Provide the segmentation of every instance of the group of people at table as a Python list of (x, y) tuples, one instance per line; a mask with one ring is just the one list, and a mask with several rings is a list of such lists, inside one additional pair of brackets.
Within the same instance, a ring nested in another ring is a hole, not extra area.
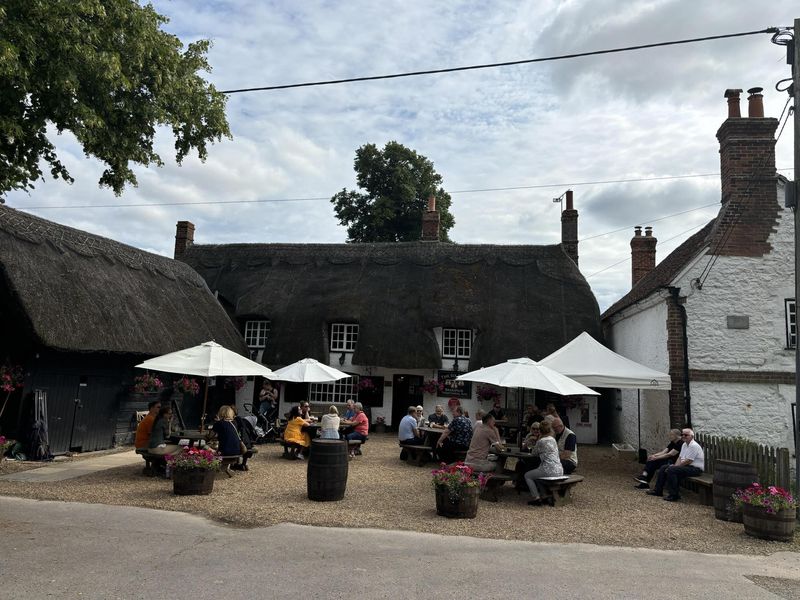
[[(369, 431), (369, 420), (363, 410), (363, 404), (348, 399), (345, 414), (340, 417), (338, 408), (332, 404), (319, 421), (319, 437), (323, 439), (367, 441)], [(303, 402), (298, 406), (294, 406), (290, 409), (286, 426), (283, 433), (283, 440), (287, 447), (287, 457), (291, 459), (303, 459), (311, 444), (311, 434), (318, 419), (311, 415), (309, 403)], [(361, 452), (356, 445), (348, 446), (350, 459)]]
[[(197, 440), (202, 447), (207, 441), (216, 440), (217, 452), (222, 456), (241, 456), (240, 462), (231, 466), (232, 469), (245, 471), (249, 470), (247, 462), (253, 453), (253, 444), (255, 440), (255, 432), (251, 423), (246, 419), (237, 416), (235, 408), (229, 405), (223, 405), (218, 410), (214, 423), (208, 432)], [(148, 403), (148, 412), (139, 423), (136, 430), (134, 445), (137, 450), (145, 448), (148, 454), (157, 456), (174, 455), (181, 451), (182, 446), (174, 441), (184, 436), (172, 432), (173, 411), (171, 405), (163, 406), (159, 399)]]
[[(502, 463), (489, 458), (491, 454), (502, 455), (505, 450), (505, 442), (496, 423), (503, 418), (501, 407), (497, 403), (492, 410), (484, 414), (482, 410), (477, 411), (475, 422), (471, 421), (459, 404), (451, 408), (452, 420), (445, 414), (442, 405), (436, 405), (434, 413), (425, 418), (421, 406), (409, 406), (407, 415), (401, 420), (398, 431), (399, 445), (430, 446), (434, 457), (443, 462), (451, 463), (458, 454), (466, 452), (464, 462), (476, 471), (487, 472), (496, 471)], [(521, 445), (522, 456), (517, 455), (516, 471), (519, 486), (525, 485), (533, 498), (527, 503), (534, 506), (553, 502), (552, 498), (542, 499), (543, 487), (537, 482), (543, 478), (553, 478), (571, 474), (578, 465), (577, 442), (574, 432), (568, 429), (552, 404), (548, 404), (543, 414), (533, 404), (527, 407), (525, 423), (528, 432)], [(441, 430), (440, 436), (431, 435), (432, 430)], [(405, 459), (405, 450), (400, 459)]]

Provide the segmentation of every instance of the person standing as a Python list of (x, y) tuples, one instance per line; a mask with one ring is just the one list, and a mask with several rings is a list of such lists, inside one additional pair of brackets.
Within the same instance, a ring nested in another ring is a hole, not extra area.
[(265, 379), (262, 385), (262, 388), (259, 393), (259, 401), (258, 412), (265, 418), (268, 423), (274, 422), (278, 412), (278, 394), (277, 390), (273, 384), (269, 379)]
[(565, 474), (569, 475), (575, 470), (578, 464), (577, 441), (575, 433), (566, 427), (560, 418), (553, 418), (551, 425), (559, 451), (559, 457)]
[[(558, 445), (552, 434), (551, 425), (546, 421), (541, 421), (539, 428), (541, 436), (532, 450), (532, 456), (538, 456), (541, 462), (540, 466), (525, 473), (524, 479), (533, 498), (527, 504), (534, 506), (542, 506), (541, 493), (536, 480), (543, 477), (556, 477), (564, 475), (564, 470), (559, 455)], [(553, 506), (552, 497), (549, 503)]]
[(679, 487), (681, 481), (686, 478), (701, 475), (704, 470), (704, 452), (702, 448), (694, 439), (694, 433), (692, 429), (684, 428), (681, 433), (683, 444), (677, 460), (674, 465), (664, 465), (659, 470), (654, 490), (648, 491), (648, 495), (661, 496), (665, 486), (668, 493), (664, 500), (672, 502), (680, 500)]
[(681, 430), (677, 429), (671, 429), (669, 433), (669, 442), (666, 448), (658, 452), (649, 455), (646, 462), (641, 475), (633, 477), (638, 482), (637, 489), (649, 489), (649, 483), (660, 468), (665, 465), (673, 464), (680, 451), (683, 444), (681, 440)]

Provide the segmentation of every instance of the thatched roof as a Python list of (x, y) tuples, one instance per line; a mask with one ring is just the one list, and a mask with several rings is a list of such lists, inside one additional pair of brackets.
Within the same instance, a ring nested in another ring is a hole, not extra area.
[(524, 355), (539, 360), (586, 330), (597, 338), (600, 334), (599, 309), (594, 295), (578, 269), (559, 246), (505, 246), (418, 242), (412, 243), (342, 244), (247, 244), (190, 246), (182, 258), (203, 276), (211, 288), (232, 305), (237, 318), (260, 317), (271, 320), (271, 331), (264, 358), (266, 365), (284, 365), (304, 357), (328, 360), (328, 325), (334, 322), (359, 323), (359, 339), (353, 359), (354, 364), (403, 368), (440, 368), (440, 352), (434, 337), (434, 327), (469, 328), (477, 331), (469, 367), (474, 369)]
[(10, 303), (14, 313), (25, 315), (35, 344), (63, 351), (127, 353), (157, 355), (213, 340), (237, 352), (248, 352), (241, 336), (200, 277), (184, 263), (150, 253), (107, 239), (49, 221), (0, 205), (0, 281), (5, 289), (0, 291), (0, 303)]

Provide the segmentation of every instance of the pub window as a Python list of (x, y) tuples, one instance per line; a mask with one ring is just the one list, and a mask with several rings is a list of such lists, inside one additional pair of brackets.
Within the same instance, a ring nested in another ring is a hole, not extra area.
[(329, 383), (311, 383), (309, 387), (309, 402), (320, 402), (328, 404), (333, 403), (343, 403), (350, 399), (357, 400), (357, 394), (355, 390), (358, 383), (358, 376), (355, 375), (350, 378), (345, 378)]
[(786, 335), (787, 348), (797, 348), (797, 329), (796, 306), (796, 302), (795, 298), (785, 299), (785, 313)]
[(354, 352), (358, 340), (359, 324), (333, 323), (331, 329), (331, 337), (330, 350), (333, 352)]
[(471, 353), (472, 330), (464, 329), (444, 328), (443, 334), (442, 354), (444, 358), (469, 358)]
[(266, 320), (260, 320), (258, 321), (247, 321), (245, 325), (245, 342), (249, 348), (265, 348), (270, 328), (270, 321)]

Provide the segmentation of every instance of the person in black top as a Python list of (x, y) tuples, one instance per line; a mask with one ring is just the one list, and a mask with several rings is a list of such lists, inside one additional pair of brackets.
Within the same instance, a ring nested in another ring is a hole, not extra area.
[(677, 429), (671, 429), (669, 433), (669, 443), (667, 447), (659, 452), (649, 455), (641, 475), (633, 477), (638, 482), (637, 489), (649, 489), (649, 484), (653, 477), (658, 471), (661, 466), (672, 464), (679, 455), (682, 444), (681, 437), (681, 430)]
[(442, 405), (436, 405), (434, 413), (429, 415), (428, 419), (429, 423), (433, 426), (443, 427), (449, 424), (449, 419), (445, 413)]
[(504, 420), (505, 415), (502, 409), (499, 401), (495, 401), (494, 405), (492, 409), (488, 414), (494, 417), (495, 420)]
[(533, 423), (537, 423), (542, 421), (543, 417), (538, 407), (534, 404), (529, 404), (526, 408), (525, 420), (526, 427), (529, 431)]

